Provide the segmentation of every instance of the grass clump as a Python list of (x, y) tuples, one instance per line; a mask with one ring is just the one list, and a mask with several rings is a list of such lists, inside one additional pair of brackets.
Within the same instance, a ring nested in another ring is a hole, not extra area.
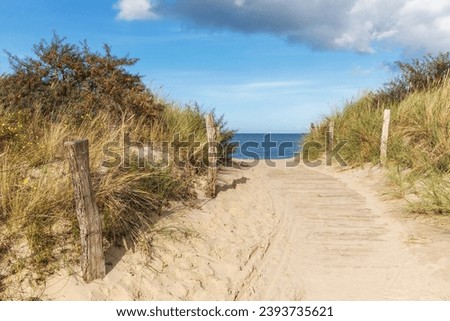
[(450, 187), (449, 183), (450, 167), (450, 79), (447, 75), (450, 71), (450, 60), (448, 54), (441, 54), (436, 57), (427, 56), (421, 60), (414, 60), (412, 64), (398, 63), (402, 74), (380, 91), (367, 93), (358, 99), (348, 103), (341, 109), (324, 118), (317, 130), (307, 135), (306, 142), (315, 141), (324, 142), (326, 129), (330, 120), (335, 123), (335, 139), (348, 141), (339, 153), (350, 166), (357, 166), (367, 163), (379, 164), (380, 155), (380, 145), (383, 109), (391, 109), (391, 121), (388, 146), (388, 175), (393, 186), (392, 194), (399, 197), (406, 197), (411, 200), (412, 211), (424, 213), (450, 214)]
[[(34, 47), (35, 58), (22, 58), (10, 55), (11, 73), (0, 77), (0, 298), (13, 298), (17, 293), (6, 291), (13, 282), (27, 284), (32, 287), (44, 281), (47, 276), (63, 266), (77, 264), (79, 253), (79, 229), (75, 212), (71, 179), (63, 145), (65, 141), (88, 138), (90, 146), (91, 175), (97, 203), (104, 222), (103, 236), (107, 246), (118, 242), (124, 238), (137, 242), (145, 231), (158, 221), (160, 212), (173, 202), (188, 201), (196, 197), (194, 183), (207, 170), (202, 151), (207, 143), (204, 113), (197, 105), (181, 107), (156, 97), (144, 85), (139, 75), (130, 74), (126, 68), (138, 60), (113, 56), (109, 47), (105, 46), (105, 53), (92, 53), (85, 43), (79, 46), (69, 44), (56, 35), (50, 43), (43, 41)], [(104, 167), (108, 158), (104, 146), (110, 146), (110, 151), (122, 156), (125, 148), (123, 139), (127, 134), (132, 143), (148, 147), (147, 152), (160, 153), (167, 162), (147, 161), (142, 167), (136, 154), (131, 152), (129, 166), (124, 166), (124, 158), (118, 166)], [(181, 161), (177, 161), (172, 149), (163, 149), (164, 145), (171, 146), (173, 137), (178, 134), (189, 152), (180, 154)], [(233, 133), (226, 130), (223, 118), (218, 118), (217, 123), (222, 129), (221, 142), (225, 142)]]

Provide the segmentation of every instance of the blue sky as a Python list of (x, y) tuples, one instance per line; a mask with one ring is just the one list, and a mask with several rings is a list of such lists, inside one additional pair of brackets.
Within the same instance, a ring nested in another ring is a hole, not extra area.
[[(195, 101), (206, 109), (214, 109), (227, 118), (229, 127), (244, 132), (305, 132), (311, 123), (366, 90), (376, 89), (393, 76), (392, 65), (394, 61), (418, 57), (427, 52), (433, 53), (450, 50), (450, 1), (386, 0), (214, 0), (128, 0), (70, 1), (66, 0), (50, 1), (0, 0), (0, 48), (20, 56), (31, 55), (32, 45), (42, 39), (50, 40), (54, 31), (75, 43), (86, 39), (92, 48), (100, 50), (103, 43), (110, 44), (115, 55), (128, 55), (141, 59), (132, 71), (144, 75), (146, 84), (158, 94), (183, 104)], [(6, 54), (0, 52), (0, 73), (9, 72)]]

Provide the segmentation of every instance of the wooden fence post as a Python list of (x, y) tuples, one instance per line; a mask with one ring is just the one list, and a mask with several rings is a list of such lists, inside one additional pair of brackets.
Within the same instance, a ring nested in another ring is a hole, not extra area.
[(328, 127), (328, 136), (327, 141), (329, 149), (332, 150), (334, 146), (334, 122), (332, 121), (330, 121)]
[(331, 153), (334, 147), (334, 122), (332, 121), (330, 121), (328, 125), (328, 128), (326, 134), (326, 165), (328, 166), (332, 166), (332, 157)]
[(381, 166), (385, 166), (387, 161), (387, 152), (388, 138), (389, 132), (390, 120), (391, 110), (389, 109), (385, 109), (384, 111), (383, 122), (380, 151), (380, 160)]
[(95, 202), (95, 195), (92, 186), (89, 165), (89, 145), (88, 140), (79, 140), (63, 143), (67, 150), (73, 184), (76, 212), (80, 228), (81, 244), (82, 249), (81, 264), (83, 275), (83, 279), (88, 283), (94, 280), (103, 278), (106, 274), (103, 248), (102, 225), (102, 219), (98, 212), (98, 209)]
[(218, 154), (217, 148), (218, 128), (215, 124), (213, 114), (206, 115), (206, 125), (208, 144), (208, 184), (207, 193), (209, 197), (214, 198), (216, 195), (217, 165), (217, 152)]

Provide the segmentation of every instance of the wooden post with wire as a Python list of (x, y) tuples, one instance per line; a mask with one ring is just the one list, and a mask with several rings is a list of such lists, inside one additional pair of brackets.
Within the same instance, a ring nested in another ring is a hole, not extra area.
[(217, 141), (219, 133), (218, 127), (215, 124), (213, 114), (211, 113), (205, 117), (206, 119), (206, 125), (208, 144), (208, 180), (207, 193), (208, 197), (214, 198), (216, 195), (217, 167), (217, 152), (218, 154), (217, 145)]
[(80, 228), (81, 246), (82, 251), (81, 260), (81, 264), (84, 282), (89, 283), (97, 279), (102, 279), (106, 273), (105, 262), (103, 248), (102, 225), (102, 220), (95, 202), (95, 194), (92, 187), (89, 163), (89, 141), (87, 139), (74, 141), (64, 143), (67, 152), (73, 184), (76, 212)]
[(389, 109), (385, 109), (384, 111), (383, 122), (380, 151), (380, 160), (381, 166), (385, 166), (387, 162), (387, 153), (388, 139), (390, 122), (391, 110)]

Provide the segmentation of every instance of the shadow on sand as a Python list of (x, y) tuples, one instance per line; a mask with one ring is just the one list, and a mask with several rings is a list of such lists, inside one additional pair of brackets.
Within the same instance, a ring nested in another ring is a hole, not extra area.
[(237, 186), (241, 184), (246, 184), (249, 179), (250, 178), (245, 177), (241, 177), (241, 178), (233, 180), (234, 181), (230, 184), (223, 185), (221, 186), (217, 186), (217, 192), (218, 194), (226, 191), (232, 189), (236, 189)]

